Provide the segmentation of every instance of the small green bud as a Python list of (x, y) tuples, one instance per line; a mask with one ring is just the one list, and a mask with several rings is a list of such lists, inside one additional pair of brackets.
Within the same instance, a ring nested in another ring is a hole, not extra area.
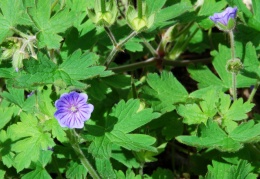
[(14, 54), (13, 53), (12, 64), (17, 73), (19, 70), (19, 69), (23, 67), (23, 65), (22, 60), (29, 57), (29, 55), (23, 51), (22, 51), (18, 49), (19, 50), (16, 50)]
[(137, 17), (133, 19), (131, 23), (132, 27), (135, 31), (140, 31), (146, 28), (147, 28), (147, 20), (144, 18), (141, 19)]
[(239, 58), (235, 58), (235, 59), (228, 60), (226, 65), (226, 69), (228, 72), (238, 74), (241, 69), (243, 69), (243, 65), (240, 59)]
[(100, 0), (96, 0), (96, 4), (94, 10), (93, 9), (91, 10), (88, 9), (88, 14), (90, 19), (97, 25), (102, 26), (106, 26), (108, 27), (114, 24), (117, 18), (118, 12), (116, 5), (114, 0), (109, 0), (108, 2), (104, 2), (106, 3), (106, 11), (104, 12), (101, 11), (101, 7)]
[(13, 55), (16, 49), (12, 48), (10, 49), (5, 49), (2, 54), (1, 57), (1, 59), (5, 60), (11, 58)]
[[(138, 17), (138, 13), (133, 6), (129, 6), (126, 15), (126, 19), (129, 25), (134, 31), (139, 32), (148, 29), (153, 25), (155, 16), (154, 14), (148, 16), (147, 8), (144, 8), (145, 12), (145, 14), (141, 17), (143, 18)], [(145, 4), (142, 6), (146, 7), (146, 4)]]

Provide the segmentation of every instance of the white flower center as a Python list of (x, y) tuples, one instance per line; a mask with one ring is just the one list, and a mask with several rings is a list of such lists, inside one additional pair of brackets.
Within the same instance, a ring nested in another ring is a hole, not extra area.
[(78, 112), (76, 111), (78, 110), (76, 106), (72, 105), (70, 108), (70, 111), (74, 112)]

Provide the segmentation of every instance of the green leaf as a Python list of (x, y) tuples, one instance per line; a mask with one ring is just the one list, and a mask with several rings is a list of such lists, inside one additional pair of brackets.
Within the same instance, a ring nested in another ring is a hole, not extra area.
[(50, 0), (37, 0), (39, 1), (35, 1), (35, 5), (32, 7), (28, 8), (28, 13), (30, 16), (35, 25), (38, 29), (37, 40), (38, 38), (38, 48), (42, 48), (46, 46), (51, 49), (59, 49), (62, 38), (58, 33), (62, 33), (66, 30), (71, 26), (72, 26), (73, 21), (73, 17), (68, 8), (64, 8), (59, 11), (52, 16), (51, 15), (51, 9), (52, 1)]
[(5, 174), (7, 172), (1, 169), (0, 170), (0, 178), (5, 178)]
[(179, 105), (177, 108), (177, 110), (178, 114), (184, 118), (183, 121), (185, 123), (191, 125), (191, 124), (195, 124), (206, 123), (208, 119), (208, 116), (205, 114), (203, 112), (200, 107), (196, 104), (189, 104), (185, 105)]
[(46, 84), (51, 83), (54, 81), (54, 77), (53, 79), (54, 74), (57, 69), (57, 67), (47, 56), (40, 52), (37, 56), (38, 56), (38, 60), (33, 59), (25, 60), (24, 61), (24, 72), (20, 73), (14, 80), (14, 84), (19, 87), (22, 87), (27, 88), (31, 86), (34, 87), (34, 86)]
[(16, 76), (15, 70), (12, 68), (0, 68), (0, 77), (3, 78), (12, 78)]
[(224, 119), (229, 120), (239, 121), (245, 119), (247, 119), (248, 118), (247, 113), (251, 111), (254, 106), (255, 105), (249, 102), (243, 103), (243, 99), (241, 98), (240, 98), (236, 101), (234, 101), (234, 102), (230, 108), (226, 113), (222, 113), (224, 114)]
[(37, 169), (30, 172), (26, 174), (21, 178), (24, 179), (30, 179), (34, 178), (41, 179), (52, 179), (52, 178), (47, 171), (43, 168), (37, 168)]
[(201, 17), (203, 17), (203, 19), (199, 19), (199, 26), (205, 29), (208, 29), (212, 27), (214, 23), (209, 19), (209, 16), (214, 14), (214, 13), (222, 11), (223, 8), (227, 5), (226, 1), (223, 0), (216, 2), (216, 0), (208, 0), (206, 1), (205, 1), (201, 7), (201, 8), (198, 14)]
[(143, 45), (139, 43), (143, 41), (137, 38), (133, 38), (131, 39), (124, 45), (125, 49), (126, 49), (132, 52), (142, 52), (143, 50)]
[(106, 83), (107, 85), (112, 87), (121, 89), (124, 88), (131, 86), (131, 76), (127, 75), (122, 75), (119, 74), (115, 75), (107, 77), (102, 78), (102, 82)]
[[(220, 77), (223, 81), (226, 88), (231, 88), (232, 86), (232, 81), (231, 76), (232, 76), (226, 69), (226, 64), (229, 59), (231, 59), (230, 54), (230, 48), (229, 50), (226, 46), (220, 45), (219, 46), (219, 52), (212, 52), (212, 54), (214, 57), (213, 64)], [(255, 80), (241, 75), (242, 74), (238, 74), (237, 77), (237, 88), (248, 87), (255, 84)], [(252, 44), (249, 43), (246, 47), (246, 54), (251, 56), (246, 57), (251, 59), (250, 60), (251, 62), (252, 55), (251, 57), (252, 51), (251, 52)], [(243, 65), (247, 65), (249, 64), (245, 64)], [(228, 54), (230, 55), (227, 55)]]
[(256, 0), (252, 0), (252, 5), (254, 16), (255, 18), (259, 20), (260, 16), (260, 2)]
[(149, 86), (145, 86), (142, 90), (142, 97), (145, 99), (147, 103), (151, 105), (155, 111), (160, 111), (164, 113), (169, 112), (175, 109), (175, 105), (176, 103), (185, 102), (186, 98), (188, 97), (188, 93), (186, 90), (178, 80), (171, 73), (164, 71), (163, 71), (160, 78), (160, 76), (156, 74), (148, 74), (147, 81), (147, 82)]
[(240, 142), (247, 143), (255, 143), (259, 141), (260, 139), (260, 123), (254, 125), (254, 121), (253, 120), (249, 120), (251, 121), (242, 124), (236, 128), (231, 132), (229, 136), (233, 139)]
[(10, 121), (15, 110), (15, 109), (13, 106), (11, 107), (4, 108), (0, 107), (0, 129), (1, 129)]
[(124, 149), (122, 148), (117, 145), (113, 145), (112, 148), (113, 152), (111, 157), (124, 165), (129, 168), (136, 168), (140, 167), (140, 164), (134, 156), (132, 152)]
[(166, 1), (167, 0), (146, 0), (147, 10), (147, 12), (148, 10), (147, 15), (152, 15), (150, 14), (156, 13), (163, 7)]
[(142, 179), (142, 176), (140, 175), (136, 175), (135, 172), (134, 172), (130, 169), (129, 168), (126, 172), (126, 174), (125, 174), (120, 170), (116, 172), (116, 174), (117, 178), (124, 179)]
[(10, 139), (12, 137), (8, 134), (7, 134), (5, 130), (1, 130), (0, 133), (0, 150), (2, 161), (3, 164), (9, 168), (14, 165), (14, 158), (15, 154), (11, 151), (10, 150), (12, 142)]
[(173, 178), (174, 178), (174, 175), (171, 170), (167, 169), (158, 168), (153, 172), (152, 177), (152, 179), (162, 179), (166, 178), (164, 179), (170, 178), (168, 179)]
[(0, 5), (1, 10), (0, 17), (0, 45), (5, 39), (5, 38), (10, 36), (14, 33), (9, 29), (11, 29), (17, 26), (21, 21), (23, 16), (21, 15), (25, 12), (23, 12), (22, 1), (18, 0), (1, 0)]
[(9, 92), (3, 91), (5, 92), (1, 93), (1, 96), (8, 100), (9, 102), (13, 103), (21, 108), (22, 108), (24, 101), (24, 91), (23, 89), (19, 89), (10, 87), (7, 87), (7, 88)]
[(207, 125), (201, 124), (198, 131), (198, 136), (181, 136), (175, 137), (178, 141), (187, 145), (193, 146), (201, 148), (213, 148), (217, 149), (221, 151), (227, 151), (231, 152), (232, 151), (236, 151), (242, 148), (244, 146), (243, 145), (229, 137), (219, 126), (217, 123), (211, 120), (208, 120)]
[(97, 168), (98, 171), (101, 176), (101, 178), (116, 178), (115, 175), (114, 168), (113, 170), (112, 164), (109, 159), (101, 159), (97, 158), (96, 160), (96, 164)]
[(214, 160), (212, 162), (212, 166), (208, 166), (208, 172), (206, 176), (205, 175), (205, 179), (210, 179), (227, 178), (232, 179), (232, 175), (233, 175), (231, 172), (231, 165), (226, 163), (222, 163)]
[(36, 86), (50, 84), (55, 84), (56, 86), (65, 87), (68, 85), (70, 86), (74, 86), (77, 88), (84, 88), (86, 85), (78, 81), (83, 80), (94, 77), (100, 75), (104, 74), (105, 66), (95, 66), (98, 57), (93, 53), (88, 53), (82, 54), (80, 50), (76, 51), (70, 56), (59, 66), (52, 62), (46, 55), (42, 53), (38, 53), (38, 60), (32, 59), (24, 60), (24, 71), (18, 76), (14, 79), (14, 85), (18, 87), (29, 88), (35, 88)]
[[(189, 69), (190, 74), (191, 72), (191, 77), (195, 80), (199, 82), (199, 86), (201, 87), (205, 87), (211, 85), (221, 85), (225, 90), (232, 88), (232, 74), (228, 72), (227, 73), (226, 66), (227, 61), (231, 59), (230, 50), (230, 49), (223, 45), (219, 45), (219, 51), (214, 51), (211, 53), (214, 58), (213, 63), (213, 65), (218, 74), (220, 78), (220, 79), (213, 74), (206, 66), (199, 66), (199, 68), (191, 67)], [(250, 87), (250, 86), (255, 84), (256, 80), (252, 78), (252, 73), (256, 74), (260, 73), (258, 71), (259, 62), (257, 62), (257, 58), (254, 50), (255, 50), (251, 43), (248, 43), (246, 47), (246, 57), (244, 57), (244, 62), (245, 70), (242, 70), (237, 76), (237, 88)], [(255, 79), (258, 75), (254, 75)], [(241, 56), (240, 58), (243, 60)]]
[(66, 178), (71, 179), (79, 179), (86, 178), (87, 174), (87, 170), (86, 169), (83, 165), (72, 161), (73, 162), (70, 162), (68, 167), (66, 171)]
[(213, 74), (207, 66), (198, 65), (194, 66), (195, 65), (191, 65), (188, 67), (188, 71), (190, 74), (192, 79), (193, 79), (198, 82), (198, 84), (199, 88), (203, 88), (207, 87), (211, 85), (215, 85), (224, 86), (223, 82), (215, 75)]
[(18, 140), (12, 145), (12, 150), (17, 153), (16, 157), (15, 158), (15, 168), (19, 171), (20, 171), (25, 168), (29, 167), (29, 166), (32, 161), (37, 161), (39, 158), (41, 149), (42, 150), (47, 150), (49, 146), (50, 147), (53, 147), (55, 144), (51, 137), (49, 133), (44, 132), (41, 127), (42, 126), (39, 126), (37, 118), (32, 115), (24, 113), (20, 113), (21, 121), (16, 124), (11, 125), (8, 129), (8, 133), (12, 134), (12, 140)]
[(68, 140), (66, 136), (66, 133), (65, 132), (56, 119), (53, 118), (48, 120), (44, 123), (44, 130), (48, 131), (52, 131), (51, 132), (53, 138), (57, 138), (60, 142), (67, 142)]
[(55, 109), (53, 105), (53, 101), (50, 96), (51, 96), (52, 91), (52, 87), (53, 86), (49, 85), (42, 88), (38, 88), (37, 92), (36, 90), (37, 96), (37, 101), (39, 108), (40, 112), (50, 117), (51, 118), (52, 118), (55, 111)]
[(177, 109), (178, 114), (184, 117), (184, 123), (191, 124), (195, 124), (206, 123), (209, 118), (213, 118), (216, 114), (217, 113), (216, 102), (217, 104), (219, 98), (218, 97), (221, 90), (222, 89), (217, 86), (209, 86), (211, 87), (204, 88), (196, 91), (190, 94), (190, 98), (195, 99), (200, 99), (200, 100), (197, 105), (196, 103), (181, 105), (178, 106)]
[(201, 124), (199, 128), (197, 136), (179, 136), (176, 138), (178, 141), (187, 145), (193, 146), (201, 148), (213, 148), (217, 149), (221, 151), (237, 151), (242, 148), (244, 143), (254, 143), (260, 141), (260, 124), (258, 124), (254, 125), (254, 121), (252, 120), (248, 122), (242, 124), (235, 128), (230, 134), (226, 134), (219, 126), (217, 123), (209, 119), (207, 125)]
[[(243, 63), (244, 69), (242, 69), (241, 74), (243, 76), (247, 78), (247, 79), (250, 78), (251, 82), (252, 80), (256, 82), (257, 81), (255, 80), (260, 78), (260, 66), (257, 55), (256, 50), (252, 43), (250, 42), (249, 41), (246, 45), (246, 49), (244, 55)], [(241, 86), (246, 86), (243, 84), (241, 84)]]
[(154, 25), (153, 24), (152, 29), (157, 28), (161, 28), (167, 25), (172, 24), (173, 24), (174, 20), (173, 19), (179, 16), (184, 13), (188, 10), (191, 9), (192, 5), (186, 1), (178, 3), (177, 3), (171, 6), (164, 8), (157, 13), (156, 13)]
[(208, 172), (206, 176), (205, 175), (205, 179), (216, 179), (220, 178), (237, 179), (256, 179), (257, 177), (258, 176), (252, 173), (253, 167), (245, 160), (240, 160), (237, 166), (213, 160), (212, 162), (212, 166), (208, 166)]
[(111, 155), (111, 147), (113, 143), (129, 150), (139, 151), (142, 150), (156, 151), (156, 149), (151, 145), (155, 142), (155, 138), (147, 135), (141, 134), (128, 134), (131, 132), (146, 124), (160, 115), (159, 113), (153, 113), (151, 109), (140, 109), (140, 100), (130, 100), (127, 102), (121, 101), (113, 108), (111, 113), (109, 114), (105, 128), (96, 126), (88, 125), (86, 127), (91, 135), (93, 135), (93, 141), (89, 147), (89, 151), (96, 157), (101, 158), (109, 158)]
[(71, 79), (76, 80), (81, 80), (91, 78), (96, 76), (102, 73), (105, 69), (105, 67), (103, 66), (95, 66), (96, 63), (98, 59), (98, 56), (93, 53), (88, 53), (82, 54), (80, 50), (77, 50), (66, 60), (60, 65), (58, 70), (60, 71), (64, 71)]

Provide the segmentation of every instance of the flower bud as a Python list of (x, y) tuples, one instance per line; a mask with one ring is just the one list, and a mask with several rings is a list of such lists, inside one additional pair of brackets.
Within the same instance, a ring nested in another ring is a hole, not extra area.
[(118, 11), (114, 0), (109, 0), (108, 2), (104, 2), (106, 3), (106, 8), (105, 12), (103, 12), (101, 11), (101, 7), (100, 0), (97, 0), (95, 5), (94, 10), (89, 10), (88, 8), (88, 13), (89, 17), (96, 25), (105, 26), (109, 27), (109, 26), (113, 25), (116, 20), (118, 13)]
[(212, 16), (210, 16), (210, 18), (220, 30), (228, 32), (229, 31), (233, 30), (236, 24), (236, 21), (237, 7), (234, 8), (230, 7), (229, 7), (224, 10), (224, 11), (220, 13), (216, 13)]
[(149, 28), (153, 25), (154, 21), (155, 15), (153, 14), (149, 16), (148, 15), (147, 11), (146, 4), (143, 5), (144, 9), (145, 15), (144, 15), (140, 18), (139, 16), (138, 18), (138, 13), (133, 6), (129, 6), (126, 15), (126, 19), (130, 27), (137, 32), (139, 32), (145, 30)]
[(12, 62), (12, 64), (13, 66), (17, 73), (19, 70), (19, 69), (23, 67), (23, 65), (22, 60), (26, 58), (28, 58), (28, 54), (18, 49), (18, 51), (17, 49), (13, 55)]
[(238, 74), (241, 69), (243, 69), (243, 65), (240, 59), (239, 58), (235, 58), (235, 59), (228, 60), (226, 65), (226, 69), (228, 72)]
[(13, 55), (16, 49), (12, 48), (10, 49), (5, 49), (2, 54), (1, 57), (1, 59), (5, 60), (11, 58)]

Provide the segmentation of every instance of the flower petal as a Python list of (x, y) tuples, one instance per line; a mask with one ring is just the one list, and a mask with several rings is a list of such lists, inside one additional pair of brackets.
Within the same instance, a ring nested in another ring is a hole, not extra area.
[[(88, 104), (86, 103), (88, 98), (87, 94), (82, 93), (78, 93), (73, 91), (74, 92), (67, 93), (63, 93), (65, 94), (61, 95), (60, 99), (56, 100), (55, 105), (57, 109), (57, 110), (54, 114), (54, 116), (58, 121), (61, 126), (61, 127), (76, 128), (83, 128), (84, 126), (84, 121), (88, 120), (90, 117), (94, 109), (94, 107), (92, 104)], [(76, 108), (76, 110), (72, 112), (71, 108), (72, 106)]]

